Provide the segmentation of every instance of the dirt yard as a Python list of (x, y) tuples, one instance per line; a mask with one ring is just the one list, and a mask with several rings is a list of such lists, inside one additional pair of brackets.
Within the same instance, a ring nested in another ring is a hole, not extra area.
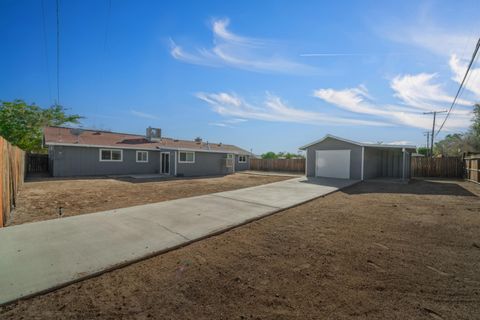
[(362, 183), (194, 244), (43, 295), (1, 308), (0, 318), (7, 319), (281, 319), (480, 319), (480, 186), (472, 183), (440, 181), (416, 181), (408, 185), (371, 183)]
[(62, 207), (63, 216), (70, 216), (157, 202), (243, 188), (284, 180), (292, 177), (241, 174), (235, 174), (227, 176), (200, 178), (164, 180), (88, 178), (84, 179), (45, 179), (41, 181), (26, 182), (20, 191), (17, 206), (9, 225), (58, 218), (59, 214), (59, 207)]

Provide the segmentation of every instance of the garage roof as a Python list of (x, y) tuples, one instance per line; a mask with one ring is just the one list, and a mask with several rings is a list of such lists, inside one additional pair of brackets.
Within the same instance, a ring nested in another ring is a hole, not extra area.
[(402, 149), (404, 148), (408, 150), (416, 150), (416, 146), (414, 145), (399, 145), (391, 144), (375, 143), (377, 144), (371, 143), (367, 143), (359, 142), (343, 138), (329, 134), (327, 134), (322, 138), (299, 148), (300, 150), (304, 150), (311, 146), (315, 144), (320, 143), (328, 138), (334, 139), (337, 140), (356, 145), (364, 147), (383, 148), (398, 148)]

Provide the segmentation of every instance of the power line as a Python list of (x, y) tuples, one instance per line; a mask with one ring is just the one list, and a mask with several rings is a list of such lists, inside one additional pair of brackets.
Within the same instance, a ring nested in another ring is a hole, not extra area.
[(433, 122), (431, 134), (430, 139), (431, 137), (430, 152), (430, 156), (434, 157), (433, 156), (433, 150), (435, 133), (435, 129), (436, 115), (439, 113), (446, 113), (447, 111), (445, 110), (443, 111), (437, 111), (425, 112), (422, 114), (433, 114)]
[(49, 103), (53, 102), (52, 101), (51, 81), (50, 76), (49, 60), (48, 51), (48, 44), (47, 39), (46, 24), (45, 7), (44, 0), (42, 0), (41, 3), (42, 14), (43, 36), (44, 44), (45, 58), (47, 75), (48, 91), (49, 99)]
[(424, 131), (424, 136), (426, 136), (426, 146), (427, 152), (426, 156), (430, 155), (428, 154), (430, 149), (429, 145), (430, 137), (430, 133), (431, 132), (427, 131), (425, 133)]
[(459, 88), (450, 107), (446, 116), (435, 136), (439, 136), (438, 135), (442, 129), (448, 118), (461, 92), (466, 80), (468, 74), (473, 64), (476, 59), (478, 51), (480, 47), (480, 38), (479, 38), (476, 45), (469, 64), (466, 71)]
[(57, 80), (57, 99), (56, 104), (60, 104), (60, 17), (59, 10), (60, 0), (56, 0), (56, 18), (57, 36), (56, 40), (57, 48), (57, 59), (56, 63), (57, 68), (56, 72)]

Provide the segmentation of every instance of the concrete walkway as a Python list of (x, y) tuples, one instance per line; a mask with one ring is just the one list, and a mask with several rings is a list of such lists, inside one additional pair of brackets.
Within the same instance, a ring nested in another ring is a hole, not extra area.
[(303, 177), (244, 189), (120, 209), (14, 226), (0, 229), (0, 304), (4, 304), (18, 299), (54, 289), (103, 272), (124, 265), (158, 254), (259, 218), (337, 190), (355, 183), (355, 181), (328, 179), (307, 179)]

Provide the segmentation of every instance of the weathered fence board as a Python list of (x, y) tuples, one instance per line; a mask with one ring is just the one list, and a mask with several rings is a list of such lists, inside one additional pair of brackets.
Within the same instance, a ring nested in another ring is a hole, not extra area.
[(22, 150), (12, 145), (2, 137), (0, 137), (0, 212), (0, 227), (5, 226), (9, 218), (12, 207), (15, 205), (18, 190), (24, 180), (25, 166), (25, 152)]
[(480, 183), (480, 168), (479, 164), (480, 160), (480, 154), (476, 154), (478, 155), (470, 155), (465, 157), (465, 178), (470, 181), (478, 183)]
[(411, 165), (412, 175), (414, 177), (433, 177), (456, 178), (462, 178), (464, 171), (464, 164), (461, 157), (444, 157), (440, 158), (420, 157), (412, 157)]
[(305, 173), (305, 159), (250, 159), (250, 170), (269, 171), (277, 171), (294, 172)]

